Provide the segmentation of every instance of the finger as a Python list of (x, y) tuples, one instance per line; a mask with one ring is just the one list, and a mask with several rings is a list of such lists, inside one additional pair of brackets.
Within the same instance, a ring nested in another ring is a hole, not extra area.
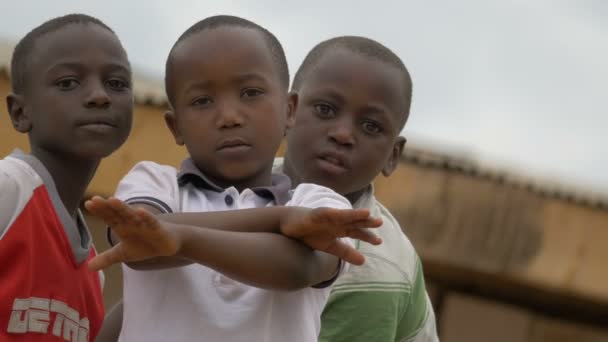
[(378, 245), (382, 243), (382, 239), (367, 229), (353, 229), (348, 231), (347, 232), (347, 236), (351, 238), (360, 240), (369, 243), (373, 245)]
[(90, 212), (93, 214), (97, 213), (103, 205), (100, 205), (100, 202), (103, 202), (103, 198), (102, 198), (98, 196), (93, 196), (93, 197), (86, 201), (85, 202), (85, 208)]
[(87, 207), (87, 210), (89, 206), (94, 206), (96, 202), (97, 202), (101, 199), (104, 199), (101, 197), (96, 195), (85, 201), (85, 207)]
[(346, 224), (365, 220), (369, 219), (369, 211), (366, 209), (355, 209), (351, 210), (336, 210), (335, 214), (334, 222), (338, 224)]
[(124, 202), (116, 198), (113, 197), (108, 199), (109, 206), (113, 209), (119, 219), (126, 224), (136, 225), (139, 224), (139, 217), (136, 213), (134, 209)]
[(95, 206), (93, 201), (89, 199), (90, 200), (86, 200), (84, 204), (85, 208), (89, 213), (94, 214)]
[(106, 268), (114, 264), (129, 261), (127, 260), (123, 260), (120, 243), (108, 250), (99, 254), (89, 261), (88, 264), (89, 269), (94, 271), (98, 271)]
[(355, 265), (362, 265), (365, 261), (365, 257), (358, 251), (354, 247), (347, 243), (339, 240), (338, 240), (324, 251), (340, 258), (345, 261)]
[(370, 218), (363, 220), (354, 222), (349, 224), (349, 226), (353, 229), (358, 229), (369, 228), (373, 229), (381, 227), (383, 222), (380, 218)]
[(90, 201), (85, 202), (85, 206), (90, 213), (104, 220), (105, 223), (112, 226), (117, 224), (119, 222), (113, 209), (110, 207), (108, 201), (98, 196), (94, 196)]
[(134, 213), (138, 218), (140, 225), (144, 227), (152, 229), (156, 229), (160, 227), (160, 224), (158, 218), (154, 215), (145, 209), (143, 208), (137, 208), (133, 209)]
[(319, 210), (313, 211), (313, 219), (316, 218), (317, 222), (328, 222), (334, 224), (343, 224), (367, 219), (369, 216), (369, 211), (366, 209), (345, 209), (323, 208), (319, 208)]

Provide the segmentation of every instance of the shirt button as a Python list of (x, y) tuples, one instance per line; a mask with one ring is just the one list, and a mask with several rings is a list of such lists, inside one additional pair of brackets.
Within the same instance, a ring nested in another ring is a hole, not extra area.
[(233, 196), (227, 195), (226, 195), (225, 199), (225, 203), (229, 206), (231, 206), (232, 205), (234, 201), (232, 197)]

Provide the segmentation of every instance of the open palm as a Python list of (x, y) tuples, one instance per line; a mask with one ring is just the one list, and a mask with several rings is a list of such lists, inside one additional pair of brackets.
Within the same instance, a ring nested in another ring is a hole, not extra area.
[(346, 237), (364, 241), (376, 245), (381, 244), (382, 240), (368, 229), (382, 226), (382, 220), (378, 218), (371, 218), (367, 209), (345, 209), (319, 208), (313, 209), (295, 208), (281, 224), (281, 232), (285, 235), (298, 240), (312, 248), (337, 256), (350, 263), (357, 265), (363, 264), (365, 258), (355, 248), (340, 239)]
[(132, 208), (125, 203), (115, 198), (106, 199), (96, 196), (86, 202), (85, 207), (90, 213), (100, 218), (111, 227), (113, 234), (119, 238), (120, 242), (108, 250), (98, 255), (89, 262), (89, 267), (93, 270), (99, 270), (120, 262), (134, 262), (154, 257), (175, 255), (181, 246), (178, 236), (165, 227), (165, 223), (159, 220), (156, 216), (141, 208)]

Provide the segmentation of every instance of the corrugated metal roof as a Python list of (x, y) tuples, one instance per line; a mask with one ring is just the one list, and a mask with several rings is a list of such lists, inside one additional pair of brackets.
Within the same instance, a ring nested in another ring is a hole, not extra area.
[(529, 176), (517, 174), (518, 173), (487, 167), (483, 167), (470, 158), (465, 158), (434, 151), (425, 148), (407, 147), (402, 156), (402, 162), (412, 164), (423, 167), (442, 170), (453, 173), (459, 173), (464, 175), (510, 186), (524, 189), (545, 198), (552, 198), (569, 202), (588, 207), (604, 210), (608, 210), (608, 199), (605, 194), (597, 193), (578, 187), (565, 184), (561, 182), (544, 179), (535, 179)]

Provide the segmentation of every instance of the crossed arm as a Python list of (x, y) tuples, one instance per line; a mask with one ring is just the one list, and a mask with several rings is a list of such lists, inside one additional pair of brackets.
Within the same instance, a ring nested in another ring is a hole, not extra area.
[(363, 264), (364, 258), (354, 247), (339, 239), (343, 237), (355, 238), (375, 244), (381, 243), (380, 239), (366, 229), (381, 226), (381, 220), (370, 217), (368, 211), (363, 209), (347, 210), (324, 208), (311, 209), (298, 207), (275, 207), (239, 210), (224, 212), (161, 214), (152, 206), (131, 207), (117, 199), (95, 197), (84, 204), (88, 210), (105, 221), (120, 240), (115, 246), (94, 258), (89, 265), (91, 269), (100, 269), (119, 262), (125, 262), (131, 267), (138, 269), (155, 269), (180, 266), (190, 263), (198, 263), (214, 269), (238, 281), (257, 287), (278, 290), (294, 290), (317, 284), (330, 279), (335, 273), (340, 259), (355, 264)]

